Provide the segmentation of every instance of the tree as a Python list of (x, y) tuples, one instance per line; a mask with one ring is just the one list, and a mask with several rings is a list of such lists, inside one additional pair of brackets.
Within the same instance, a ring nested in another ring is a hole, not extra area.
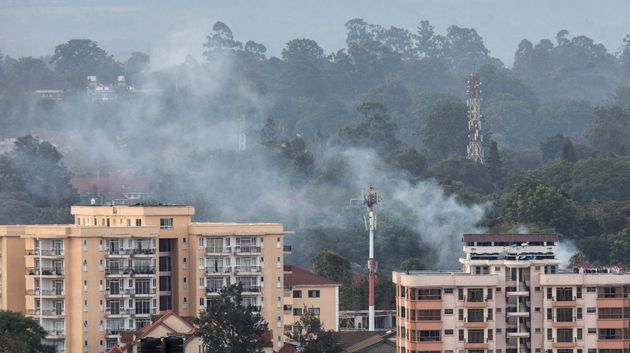
[(630, 258), (627, 256), (630, 252), (630, 227), (627, 227), (618, 233), (613, 239), (610, 245), (610, 259), (611, 263), (615, 264), (626, 265), (630, 265)]
[(255, 307), (243, 305), (242, 297), (242, 285), (238, 283), (226, 287), (217, 299), (195, 319), (195, 323), (198, 327), (197, 336), (201, 337), (208, 353), (262, 353), (265, 347), (271, 346), (267, 324)]
[(567, 138), (561, 134), (556, 134), (556, 135), (548, 137), (541, 143), (540, 148), (542, 153), (542, 157), (544, 162), (552, 161), (560, 156), (565, 142)]
[(573, 163), (577, 161), (578, 157), (574, 147), (573, 144), (569, 138), (566, 138), (564, 143), (562, 147), (561, 159), (566, 162)]
[(401, 143), (396, 136), (398, 128), (396, 124), (392, 121), (385, 108), (381, 104), (375, 103), (363, 103), (357, 108), (361, 115), (357, 124), (353, 126), (346, 126), (340, 130), (336, 141), (340, 145), (374, 149), (381, 154), (388, 154), (400, 147)]
[(46, 345), (42, 343), (47, 333), (34, 319), (26, 317), (19, 313), (8, 311), (0, 311), (0, 353), (51, 353), (55, 352), (55, 347)]
[(149, 73), (150, 57), (148, 54), (140, 52), (133, 52), (130, 57), (126, 62), (124, 66), (124, 71), (127, 81), (132, 84), (140, 84), (146, 81), (146, 77), (145, 76)]
[(630, 110), (617, 106), (604, 106), (595, 109), (595, 118), (592, 122), (587, 134), (588, 139), (593, 147), (605, 153), (620, 154), (626, 154), (630, 153)]
[(465, 156), (468, 141), (467, 130), (467, 109), (465, 104), (461, 103), (445, 103), (436, 107), (432, 113), (428, 116), (426, 124), (422, 132), (424, 144), (428, 151), (428, 157), (432, 160), (436, 161), (445, 159), (451, 155), (458, 156)]
[(345, 258), (333, 251), (325, 250), (316, 255), (313, 259), (313, 272), (319, 275), (340, 283), (347, 283), (351, 278), (351, 271), (350, 262)]
[(318, 316), (304, 305), (299, 322), (295, 324), (291, 334), (288, 335), (290, 339), (298, 344), (298, 350), (302, 353), (341, 353), (344, 351), (339, 342), (339, 334), (332, 330), (325, 330)]
[(206, 41), (202, 47), (206, 48), (203, 54), (210, 61), (233, 55), (242, 49), (242, 43), (235, 40), (231, 29), (224, 22), (217, 21), (212, 28), (212, 32), (206, 37)]
[(618, 200), (616, 201), (630, 200), (630, 158), (616, 157), (618, 158), (592, 158), (580, 160), (574, 164), (571, 177), (572, 181), (570, 189), (570, 193), (573, 199), (579, 202), (587, 202), (593, 200)]
[(412, 257), (404, 260), (400, 263), (399, 270), (402, 271), (418, 270), (422, 270), (426, 269), (426, 265), (422, 259), (416, 257)]
[(503, 167), (501, 159), (499, 154), (498, 147), (496, 141), (492, 140), (488, 149), (485, 155), (485, 165), (493, 179), (496, 184), (500, 183), (503, 177)]
[(68, 207), (76, 201), (78, 197), (76, 191), (69, 182), (71, 175), (62, 160), (62, 156), (54, 146), (48, 142), (39, 140), (29, 135), (16, 138), (14, 150), (10, 153), (12, 174), (11, 180), (20, 180), (21, 188), (26, 192), (31, 203), (37, 207), (46, 207), (50, 206), (61, 207)]
[(121, 65), (112, 58), (114, 57), (99, 47), (97, 42), (87, 39), (72, 39), (66, 43), (58, 45), (55, 50), (50, 62), (55, 65), (55, 71), (63, 77), (66, 83), (66, 87), (72, 89), (81, 89), (85, 87), (87, 75), (95, 75), (100, 82), (111, 83), (115, 82), (116, 78), (122, 71)]
[(540, 225), (552, 227), (563, 235), (570, 237), (575, 237), (577, 232), (577, 210), (572, 200), (563, 194), (557, 189), (540, 181), (530, 177), (526, 177), (521, 181), (502, 199), (502, 220), (514, 223), (532, 223)]

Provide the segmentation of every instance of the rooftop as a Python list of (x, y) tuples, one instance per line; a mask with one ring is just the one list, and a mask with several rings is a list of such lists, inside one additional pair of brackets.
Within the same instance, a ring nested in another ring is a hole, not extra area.
[(462, 240), (462, 241), (467, 243), (470, 242), (556, 242), (559, 240), (557, 234), (464, 234)]
[(327, 285), (331, 286), (340, 284), (334, 281), (324, 277), (318, 275), (293, 265), (285, 265), (284, 268), (285, 272), (284, 277), (284, 283), (285, 287), (301, 286), (318, 285)]

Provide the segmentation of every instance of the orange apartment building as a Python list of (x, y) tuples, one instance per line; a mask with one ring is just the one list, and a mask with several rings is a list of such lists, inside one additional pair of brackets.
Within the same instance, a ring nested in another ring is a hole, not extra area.
[(285, 333), (289, 333), (300, 319), (302, 312), (305, 308), (319, 316), (320, 322), (325, 330), (330, 330), (339, 331), (339, 290), (340, 284), (326, 278), (292, 265), (286, 265), (284, 277), (284, 320)]
[(286, 248), (282, 242), (288, 233), (280, 223), (193, 223), (194, 208), (190, 206), (157, 205), (153, 206), (73, 206), (71, 210), (75, 223), (67, 225), (0, 226), (1, 272), (1, 308), (21, 312), (34, 318), (48, 331), (47, 340), (57, 347), (57, 352), (78, 353), (100, 353), (116, 345), (121, 331), (136, 330), (148, 324), (153, 314), (171, 310), (181, 316), (194, 316), (218, 297), (220, 289), (229, 284), (239, 282), (243, 284), (245, 303), (257, 306), (268, 323), (274, 338), (274, 348), (278, 349), (283, 344), (284, 286), (283, 255)]
[(461, 271), (425, 271), (393, 272), (393, 280), (397, 288), (397, 353), (437, 352), (462, 353), (625, 353), (630, 352), (630, 303), (628, 296), (630, 285), (630, 274), (614, 268), (560, 270), (557, 252), (558, 239), (557, 235), (521, 234), (465, 234), (463, 238), (465, 255), (460, 261), (463, 266)]

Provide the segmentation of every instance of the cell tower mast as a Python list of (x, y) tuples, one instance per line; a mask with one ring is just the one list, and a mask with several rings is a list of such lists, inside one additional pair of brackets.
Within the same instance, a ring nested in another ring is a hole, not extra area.
[(467, 87), (468, 125), (468, 134), (467, 159), (484, 164), (483, 136), (481, 133), (481, 120), (482, 116), (480, 110), (481, 93), (479, 77), (473, 72), (469, 77)]
[(246, 119), (245, 114), (241, 114), (238, 121), (238, 150), (241, 151), (245, 151), (247, 147), (246, 124)]
[(374, 213), (374, 208), (381, 200), (380, 195), (373, 186), (369, 186), (367, 191), (363, 196), (363, 201), (368, 210), (368, 218), (366, 223), (366, 227), (369, 233), (369, 258), (368, 262), (369, 276), (369, 331), (375, 331), (375, 305), (374, 294), (375, 278), (376, 264), (374, 258), (374, 232), (376, 228), (376, 217)]

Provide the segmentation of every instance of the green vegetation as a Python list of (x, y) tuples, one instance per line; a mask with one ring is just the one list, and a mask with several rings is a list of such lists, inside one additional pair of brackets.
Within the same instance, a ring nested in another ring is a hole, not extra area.
[(55, 347), (41, 344), (46, 335), (46, 331), (32, 318), (25, 317), (20, 313), (8, 311), (0, 311), (0, 352), (5, 353), (51, 353), (55, 352)]

